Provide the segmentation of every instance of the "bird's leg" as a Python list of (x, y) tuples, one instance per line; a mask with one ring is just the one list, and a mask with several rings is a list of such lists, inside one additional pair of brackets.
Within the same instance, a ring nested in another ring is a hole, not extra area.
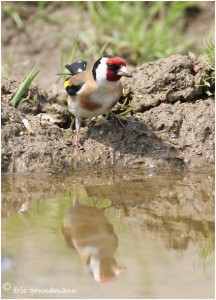
[(125, 125), (122, 123), (121, 118), (116, 115), (111, 111), (110, 110), (110, 114), (114, 117), (115, 121), (117, 121), (120, 125), (121, 127), (125, 128)]
[(77, 118), (75, 120), (76, 133), (75, 140), (75, 145), (76, 149), (77, 149), (79, 150), (81, 146), (80, 138), (80, 134), (81, 120)]
[(77, 194), (76, 185), (74, 185), (74, 193), (73, 202), (73, 206), (77, 206), (78, 204), (77, 198)]

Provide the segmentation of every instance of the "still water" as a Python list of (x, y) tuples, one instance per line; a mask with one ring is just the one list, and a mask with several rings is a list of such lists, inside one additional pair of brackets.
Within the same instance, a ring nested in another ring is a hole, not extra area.
[(70, 299), (95, 298), (99, 299), (108, 298), (157, 298), (214, 298), (214, 174), (196, 174), (177, 172), (140, 172), (127, 174), (108, 171), (101, 173), (92, 172), (67, 175), (2, 175), (2, 298), (61, 298)]

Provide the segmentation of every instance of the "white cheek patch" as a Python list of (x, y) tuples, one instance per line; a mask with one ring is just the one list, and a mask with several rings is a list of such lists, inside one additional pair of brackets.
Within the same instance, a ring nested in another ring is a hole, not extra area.
[(100, 64), (98, 66), (96, 70), (96, 76), (97, 82), (101, 83), (99, 84), (107, 83), (106, 72), (107, 74), (107, 63), (106, 65), (107, 57), (106, 59), (105, 57), (100, 60)]
[(100, 64), (105, 64), (105, 66), (108, 58), (104, 57), (102, 57), (100, 61), (102, 63)]

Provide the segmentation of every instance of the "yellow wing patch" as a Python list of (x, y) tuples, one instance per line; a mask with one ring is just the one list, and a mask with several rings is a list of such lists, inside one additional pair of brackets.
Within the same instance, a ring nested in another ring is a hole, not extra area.
[(69, 80), (68, 80), (64, 82), (64, 88), (66, 89), (69, 85)]

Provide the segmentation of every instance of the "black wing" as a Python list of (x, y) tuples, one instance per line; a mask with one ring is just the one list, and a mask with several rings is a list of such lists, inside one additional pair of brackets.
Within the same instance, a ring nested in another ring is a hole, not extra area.
[(87, 65), (87, 61), (76, 61), (76, 62), (69, 64), (65, 65), (65, 69), (66, 68), (70, 71), (71, 75), (74, 75), (80, 72), (82, 72), (86, 70)]
[(78, 84), (80, 85), (74, 85), (68, 86), (65, 88), (68, 94), (68, 95), (72, 96), (76, 95), (81, 88), (82, 88), (83, 84)]

